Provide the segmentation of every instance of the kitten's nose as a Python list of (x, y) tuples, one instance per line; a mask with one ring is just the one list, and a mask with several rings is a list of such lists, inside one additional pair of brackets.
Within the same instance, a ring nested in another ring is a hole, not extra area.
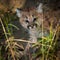
[(28, 29), (32, 29), (37, 27), (37, 24), (31, 24), (27, 26)]

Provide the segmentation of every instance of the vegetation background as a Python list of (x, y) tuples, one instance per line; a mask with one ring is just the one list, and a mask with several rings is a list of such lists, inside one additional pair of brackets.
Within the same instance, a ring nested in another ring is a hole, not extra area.
[[(28, 43), (26, 42), (32, 43), (27, 40), (28, 36), (27, 38), (28, 33), (24, 31), (23, 32), (24, 28), (22, 28), (18, 20), (17, 21), (18, 17), (16, 16), (15, 9), (18, 8), (24, 9), (26, 8), (37, 7), (41, 1), (41, 4), (42, 2), (44, 6), (44, 10), (43, 12), (46, 10), (52, 10), (53, 12), (55, 11), (59, 11), (58, 14), (59, 14), (58, 16), (60, 17), (60, 0), (0, 0), (0, 60), (25, 60), (23, 59), (28, 60), (60, 60), (60, 26), (58, 23), (56, 27), (55, 33), (54, 34), (52, 30), (53, 30), (52, 26), (50, 26), (50, 34), (46, 37), (38, 39), (38, 42), (35, 44), (31, 43), (33, 44), (32, 49), (36, 48), (37, 47), (38, 47), (35, 53), (30, 54), (30, 52), (29, 50), (27, 55), (27, 53), (25, 54), (24, 52), (25, 48), (24, 44), (25, 45), (24, 43)], [(25, 38), (26, 40), (23, 39)], [(58, 19), (60, 20), (60, 18)]]

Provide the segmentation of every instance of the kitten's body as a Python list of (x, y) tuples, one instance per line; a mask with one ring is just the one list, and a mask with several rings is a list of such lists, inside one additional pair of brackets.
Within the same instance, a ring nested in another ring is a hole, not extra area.
[[(21, 11), (22, 10), (18, 11), (20, 10), (17, 10), (17, 15), (20, 19), (19, 20), (21, 25), (27, 30), (28, 30), (29, 36), (30, 34), (29, 40), (34, 43), (38, 42), (37, 41), (39, 30), (38, 32), (37, 26), (39, 25), (40, 26), (42, 22), (43, 17), (42, 10), (42, 5), (41, 3), (36, 11), (36, 8), (33, 8)], [(39, 9), (40, 9), (40, 10), (39, 11)], [(39, 13), (40, 13), (40, 14), (39, 15)]]
[[(17, 15), (19, 18), (20, 23), (22, 26), (23, 27), (27, 30), (29, 34), (29, 38), (30, 42), (35, 43), (37, 42), (37, 38), (42, 38), (44, 36), (48, 36), (50, 33), (50, 28), (52, 28), (52, 32), (55, 33), (57, 29), (56, 28), (58, 24), (59, 26), (60, 22), (60, 18), (59, 20), (60, 16), (60, 11), (49, 11), (51, 10), (47, 11), (43, 11), (42, 6), (42, 4), (40, 4), (37, 8), (36, 10), (36, 8), (24, 10), (20, 11), (22, 10), (18, 11), (20, 10), (15, 10), (17, 11)], [(28, 50), (29, 52), (29, 49), (31, 46), (32, 45), (28, 43), (25, 48), (25, 54)], [(37, 49), (35, 48), (33, 51), (34, 51)]]

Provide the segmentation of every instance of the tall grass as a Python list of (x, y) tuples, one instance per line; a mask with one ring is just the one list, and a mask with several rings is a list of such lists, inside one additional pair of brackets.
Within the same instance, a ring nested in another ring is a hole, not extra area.
[[(7, 12), (3, 14), (3, 16), (1, 16), (0, 21), (5, 37), (5, 39), (4, 40), (6, 41), (3, 43), (3, 46), (6, 46), (4, 47), (5, 48), (5, 51), (4, 50), (2, 51), (2, 48), (1, 47), (2, 47), (2, 44), (0, 48), (0, 51), (1, 53), (4, 52), (3, 54), (0, 54), (1, 60), (6, 60), (7, 58), (8, 60), (18, 60), (21, 57), (21, 55), (23, 55), (22, 51), (20, 51), (19, 49), (25, 49), (23, 48), (23, 45), (20, 44), (18, 44), (18, 42), (17, 41), (14, 41), (14, 38), (12, 34), (13, 33), (12, 27), (15, 27), (17, 29), (19, 28), (14, 25), (13, 24), (9, 23), (14, 20), (14, 18), (15, 16)], [(3, 57), (2, 55), (4, 55)], [(4, 57), (4, 56), (6, 56)], [(3, 40), (3, 39), (2, 39)], [(3, 41), (2, 41), (3, 42)], [(5, 54), (4, 53), (5, 53)]]
[[(33, 60), (38, 60), (36, 59), (41, 60), (56, 60), (55, 52), (55, 48), (58, 37), (59, 32), (60, 28), (59, 29), (59, 24), (57, 24), (55, 31), (53, 31), (52, 24), (52, 22), (50, 27), (49, 34), (47, 36), (43, 36), (44, 31), (43, 33), (44, 28), (43, 30), (44, 25), (43, 27), (43, 20), (42, 23), (42, 37), (38, 39), (38, 42), (36, 43), (32, 43), (32, 42), (20, 39), (15, 39), (13, 35), (12, 36), (13, 32), (13, 28), (12, 30), (13, 27), (17, 29), (19, 29), (19, 28), (12, 24), (11, 21), (15, 20), (16, 18), (16, 16), (12, 13), (8, 13), (10, 12), (2, 13), (1, 11), (1, 15), (0, 22), (2, 26), (3, 31), (5, 36), (5, 41), (0, 47), (0, 60), (8, 60), (6, 59), (11, 60), (18, 60), (24, 55), (24, 48), (22, 43), (21, 42), (27, 43), (28, 42), (34, 45), (32, 45), (32, 48), (36, 48), (36, 52), (34, 53), (32, 53), (32, 60), (35, 59)], [(2, 47), (4, 46), (4, 48), (2, 51)], [(22, 49), (23, 51), (19, 50)], [(27, 57), (26, 55), (25, 57)]]
[(37, 43), (32, 46), (35, 47), (37, 46), (38, 47), (37, 52), (38, 53), (33, 54), (34, 58), (34, 59), (41, 60), (56, 60), (56, 58), (57, 58), (55, 54), (56, 50), (55, 52), (56, 48), (57, 41), (59, 37), (58, 37), (60, 29), (59, 30), (59, 25), (58, 23), (56, 27), (54, 31), (52, 24), (53, 24), (52, 22), (49, 29), (49, 33), (45, 36), (43, 36), (44, 31), (43, 33), (44, 30), (43, 27), (44, 27), (42, 24), (42, 38), (39, 38)]

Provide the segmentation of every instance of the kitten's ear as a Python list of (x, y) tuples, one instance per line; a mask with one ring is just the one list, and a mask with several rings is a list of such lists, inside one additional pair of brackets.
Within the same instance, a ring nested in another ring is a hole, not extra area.
[(17, 8), (16, 11), (16, 15), (19, 17), (21, 17), (21, 9)]
[(42, 10), (43, 4), (41, 2), (37, 8), (37, 12), (39, 13), (42, 13), (43, 12), (43, 8)]

